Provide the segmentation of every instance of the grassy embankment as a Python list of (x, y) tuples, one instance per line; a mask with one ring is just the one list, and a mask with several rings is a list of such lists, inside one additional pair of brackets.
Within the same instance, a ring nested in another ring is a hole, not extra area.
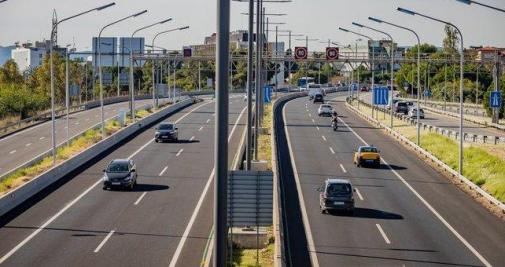
[[(32, 166), (20, 169), (15, 172), (1, 181), (0, 182), (0, 196), (29, 181), (49, 169), (53, 166), (53, 161), (52, 156), (48, 156)], [(99, 127), (94, 129), (90, 129), (86, 131), (80, 136), (70, 142), (68, 146), (64, 146), (57, 149), (56, 158), (56, 165), (70, 158), (91, 146), (101, 140), (101, 131)], [(109, 136), (121, 129), (119, 121), (114, 119), (107, 121), (105, 126), (106, 136)], [(164, 107), (166, 104), (156, 109), (144, 109), (136, 111), (136, 118), (140, 119), (146, 117)], [(131, 116), (128, 116), (127, 123), (131, 122)]]
[[(494, 145), (474, 143), (464, 143), (464, 158), (463, 175), (501, 201), (505, 201), (505, 145)], [(421, 131), (421, 147), (454, 169), (458, 170), (458, 142), (455, 140), (436, 133), (430, 133), (425, 131)], [(414, 142), (416, 141), (416, 127), (405, 122), (395, 118), (394, 123), (395, 130), (409, 139)], [(390, 117), (379, 112), (378, 117), (381, 122), (387, 125), (390, 125)], [(359, 110), (368, 115), (372, 113), (371, 108), (361, 105)], [(353, 105), (357, 104), (354, 101)]]

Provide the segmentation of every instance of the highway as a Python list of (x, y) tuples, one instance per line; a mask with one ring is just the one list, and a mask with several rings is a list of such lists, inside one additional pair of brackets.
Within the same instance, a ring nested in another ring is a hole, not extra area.
[[(65, 182), (46, 190), (43, 194), (4, 217), (0, 223), (0, 265), (11, 266), (193, 266), (199, 266), (211, 231), (213, 211), (213, 191), (214, 101), (206, 100), (186, 108), (167, 119), (178, 124), (180, 142), (166, 143), (154, 143), (154, 125), (83, 168), (79, 173), (65, 178)], [(131, 158), (136, 162), (138, 174), (138, 184), (133, 192), (125, 191), (104, 191), (101, 182), (102, 171), (110, 160), (117, 158)], [(230, 99), (229, 140), (229, 161), (235, 157), (246, 120), (246, 104), (241, 97), (234, 96)]]
[[(41, 154), (51, 149), (52, 145), (51, 140), (51, 120), (43, 123), (33, 126), (12, 134), (0, 139), (0, 154), (5, 155), (0, 158), (0, 176)], [(100, 107), (95, 108), (75, 113), (69, 115), (69, 136), (72, 137), (93, 126), (100, 123)], [(117, 116), (120, 109), (128, 110), (129, 102), (118, 103), (104, 106), (104, 117), (107, 119)], [(57, 144), (63, 144), (66, 140), (66, 116), (56, 119), (56, 140)], [(152, 100), (136, 100), (136, 108), (146, 104), (152, 104)]]
[[(421, 119), (421, 122), (449, 130), (454, 131), (459, 131), (459, 118), (435, 113), (428, 110), (424, 109), (425, 115), (425, 119)], [(481, 135), (505, 137), (505, 131), (494, 128), (490, 126), (486, 127), (487, 126), (480, 125), (466, 121), (464, 121), (464, 126), (463, 131), (466, 133)], [(360, 94), (360, 99), (368, 103), (371, 103), (372, 93), (364, 93)]]
[[(340, 116), (339, 130), (335, 133), (330, 127), (330, 119), (317, 116), (317, 104), (311, 104), (306, 96), (287, 102), (276, 118), (285, 124), (276, 128), (285, 132), (279, 141), (280, 154), (285, 156), (279, 160), (284, 198), (284, 219), (288, 244), (288, 256), (295, 266), (403, 266), (503, 266), (503, 252), (505, 248), (505, 229), (503, 221), (493, 215), (454, 185), (450, 181), (394, 140), (352, 113), (344, 105), (345, 93), (329, 94), (326, 99), (337, 99), (331, 102)], [(349, 179), (357, 190), (354, 194), (356, 209), (354, 215), (332, 214), (320, 214), (318, 189), (328, 177)], [(380, 148), (383, 161), (380, 169), (355, 167), (352, 161), (353, 152), (359, 145), (372, 144)]]

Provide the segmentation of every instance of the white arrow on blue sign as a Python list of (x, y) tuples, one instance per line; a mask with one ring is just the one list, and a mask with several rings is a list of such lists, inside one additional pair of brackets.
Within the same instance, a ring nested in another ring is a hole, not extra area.
[(492, 91), (490, 97), (490, 107), (493, 108), (500, 108), (502, 104), (502, 96), (500, 91)]
[(373, 90), (373, 104), (376, 105), (387, 105), (389, 97), (389, 88), (387, 87), (375, 87)]

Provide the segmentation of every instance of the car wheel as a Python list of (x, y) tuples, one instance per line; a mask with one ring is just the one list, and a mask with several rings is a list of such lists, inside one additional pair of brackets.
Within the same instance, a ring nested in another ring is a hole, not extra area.
[(158, 143), (160, 141), (157, 139), (155, 139), (155, 142)]
[(103, 190), (106, 190), (109, 189), (105, 186), (103, 186)]

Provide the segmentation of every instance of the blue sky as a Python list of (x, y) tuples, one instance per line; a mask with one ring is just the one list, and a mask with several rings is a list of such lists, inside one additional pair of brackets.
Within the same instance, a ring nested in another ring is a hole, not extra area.
[[(459, 26), (464, 34), (465, 46), (474, 45), (491, 45), (505, 47), (505, 32), (501, 26), (505, 24), (505, 13), (501, 13), (475, 5), (469, 6), (459, 3), (455, 0), (295, 0), (285, 4), (271, 3), (265, 4), (268, 12), (289, 14), (284, 17), (272, 17), (270, 21), (287, 22), (279, 29), (291, 29), (294, 33), (307, 34), (312, 38), (329, 39), (347, 44), (354, 41), (357, 37), (337, 30), (339, 26), (361, 31), (351, 26), (352, 20), (389, 31), (400, 45), (412, 45), (414, 39), (409, 33), (369, 21), (367, 16), (374, 16), (416, 29), (421, 37), (422, 41), (440, 46), (443, 38), (443, 25), (420, 18), (402, 14), (396, 11), (397, 6), (408, 8), (450, 21)], [(190, 29), (183, 32), (170, 33), (159, 38), (157, 42), (161, 46), (171, 49), (179, 49), (184, 45), (202, 43), (205, 36), (216, 31), (216, 0), (116, 0), (116, 6), (103, 11), (90, 14), (62, 24), (59, 33), (59, 45), (74, 43), (79, 50), (90, 49), (92, 36), (96, 36), (101, 26), (124, 16), (148, 8), (148, 13), (138, 18), (129, 20), (108, 29), (103, 36), (119, 36), (130, 35), (135, 28), (172, 16), (174, 21), (148, 30), (143, 33), (149, 43), (156, 32), (184, 25), (190, 25)], [(102, 5), (114, 0), (9, 0), (0, 5), (0, 45), (9, 45), (17, 41), (23, 42), (48, 39), (53, 7), (61, 18), (68, 16), (87, 9)], [(247, 17), (239, 13), (247, 11), (248, 3), (232, 2), (231, 29), (247, 29)], [(505, 0), (479, 0), (484, 3), (505, 8)], [(323, 49), (324, 45), (314, 41), (310, 46), (319, 49)], [(368, 31), (362, 32), (376, 38), (383, 37)], [(302, 45), (304, 42), (296, 41), (292, 45)]]

